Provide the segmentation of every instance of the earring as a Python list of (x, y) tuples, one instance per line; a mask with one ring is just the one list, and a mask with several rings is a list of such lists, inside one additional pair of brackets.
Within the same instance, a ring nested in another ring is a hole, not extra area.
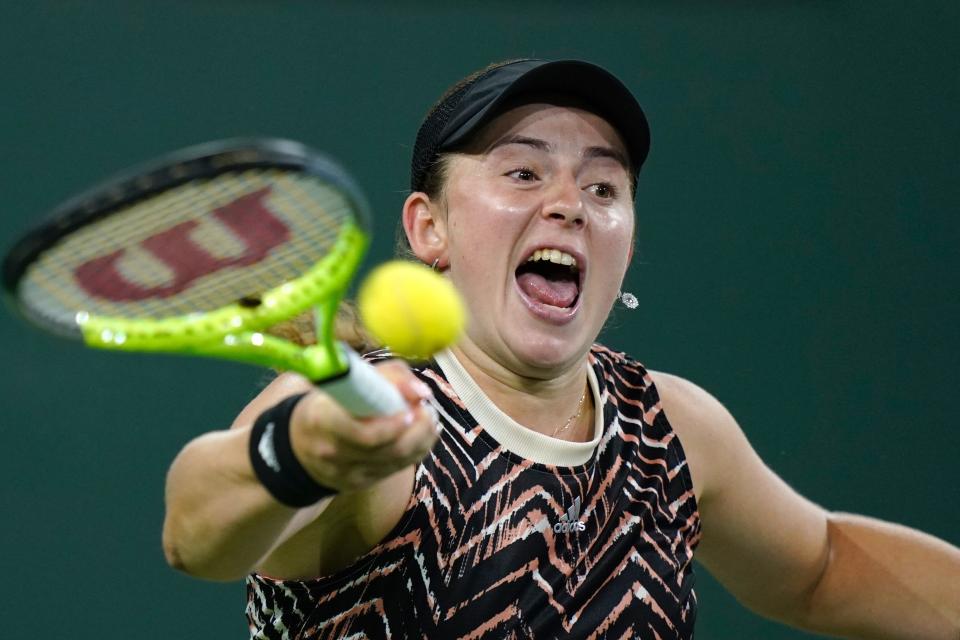
[(439, 271), (438, 266), (440, 259), (438, 256), (433, 262), (430, 268), (434, 271)]
[(638, 299), (632, 293), (620, 291), (618, 293), (618, 297), (624, 306), (632, 310), (637, 308), (639, 304)]

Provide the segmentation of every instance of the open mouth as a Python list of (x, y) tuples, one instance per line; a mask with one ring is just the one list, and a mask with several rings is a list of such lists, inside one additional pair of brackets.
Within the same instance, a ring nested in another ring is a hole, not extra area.
[(537, 250), (525, 261), (517, 267), (515, 274), (518, 285), (523, 294), (531, 301), (560, 309), (573, 309), (579, 300), (581, 283), (581, 270), (574, 256), (561, 250), (553, 248), (544, 248)]

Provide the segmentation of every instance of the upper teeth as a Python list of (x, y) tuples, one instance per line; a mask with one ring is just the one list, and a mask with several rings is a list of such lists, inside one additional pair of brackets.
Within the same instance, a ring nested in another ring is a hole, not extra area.
[(577, 266), (576, 260), (572, 255), (556, 249), (537, 249), (528, 260), (527, 262), (543, 260), (559, 264), (575, 267)]

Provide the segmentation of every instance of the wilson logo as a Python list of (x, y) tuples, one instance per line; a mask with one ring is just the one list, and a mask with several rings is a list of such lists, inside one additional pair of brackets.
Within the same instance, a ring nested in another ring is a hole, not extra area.
[(165, 298), (182, 292), (196, 280), (226, 267), (252, 265), (264, 259), (270, 250), (285, 242), (290, 236), (290, 230), (269, 211), (263, 201), (270, 192), (270, 186), (243, 196), (211, 212), (212, 218), (227, 228), (244, 246), (240, 255), (225, 257), (214, 256), (190, 236), (202, 225), (194, 220), (186, 221), (159, 232), (141, 241), (137, 249), (144, 250), (169, 268), (173, 276), (167, 283), (151, 287), (129, 280), (118, 264), (128, 252), (120, 250), (94, 258), (78, 266), (74, 272), (77, 281), (90, 295), (115, 302), (133, 302), (153, 298)]
[(580, 512), (581, 500), (578, 496), (574, 501), (573, 505), (569, 508), (567, 512), (561, 516), (558, 522), (554, 524), (553, 529), (556, 533), (583, 532), (586, 528), (585, 523), (579, 521), (580, 517)]

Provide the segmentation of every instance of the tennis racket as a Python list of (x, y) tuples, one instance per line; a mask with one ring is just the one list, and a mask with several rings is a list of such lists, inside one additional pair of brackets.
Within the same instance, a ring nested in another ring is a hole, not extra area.
[[(296, 142), (276, 139), (234, 139), (187, 148), (120, 175), (58, 206), (45, 222), (18, 241), (4, 258), (2, 276), (6, 293), (23, 317), (40, 328), (98, 349), (183, 354), (227, 359), (302, 373), (358, 417), (396, 413), (407, 406), (398, 391), (353, 351), (333, 337), (335, 311), (363, 257), (369, 242), (369, 216), (365, 199), (350, 177), (333, 160)], [(306, 348), (266, 333), (265, 329), (314, 307), (317, 343)]]

